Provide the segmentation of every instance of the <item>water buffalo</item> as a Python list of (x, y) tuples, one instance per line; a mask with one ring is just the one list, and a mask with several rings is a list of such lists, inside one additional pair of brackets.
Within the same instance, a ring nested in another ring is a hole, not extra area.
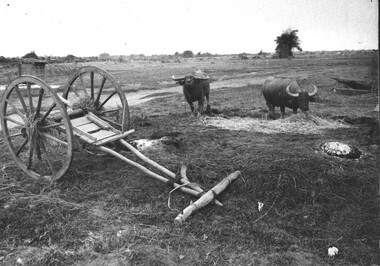
[(304, 87), (299, 86), (296, 80), (290, 78), (272, 77), (268, 77), (263, 84), (262, 92), (266, 101), (268, 108), (270, 118), (275, 118), (274, 110), (276, 106), (279, 106), (281, 110), (281, 118), (284, 118), (285, 112), (285, 107), (293, 109), (293, 113), (296, 114), (299, 107), (302, 112), (309, 111), (309, 100), (318, 93), (318, 88), (314, 85), (310, 84), (313, 88), (313, 92), (306, 92)]
[[(183, 92), (186, 100), (190, 106), (192, 113), (196, 116), (203, 112), (204, 102), (204, 97), (206, 97), (207, 103), (207, 110), (210, 110), (209, 98), (210, 88), (209, 77), (204, 72), (200, 71), (195, 71), (193, 75), (180, 76), (172, 76), (172, 80), (183, 86)], [(196, 112), (194, 108), (193, 102), (198, 101), (198, 111)]]

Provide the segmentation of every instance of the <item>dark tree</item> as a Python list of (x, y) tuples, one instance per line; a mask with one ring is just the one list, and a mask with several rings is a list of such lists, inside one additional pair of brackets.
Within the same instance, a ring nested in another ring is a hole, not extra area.
[(29, 58), (38, 59), (40, 58), (36, 55), (35, 51), (31, 51), (31, 52), (26, 54), (26, 55), (23, 56), (23, 58)]
[(301, 51), (300, 42), (299, 38), (297, 35), (298, 30), (293, 30), (289, 28), (285, 31), (279, 36), (277, 37), (275, 41), (277, 45), (276, 48), (276, 52), (280, 59), (281, 58), (288, 58), (294, 55), (292, 50), (295, 48)]
[(73, 55), (70, 54), (66, 56), (65, 59), (66, 62), (74, 62), (76, 59), (77, 58)]
[(249, 59), (248, 54), (246, 53), (240, 53), (239, 55), (238, 53), (238, 58), (242, 60), (246, 60)]
[(109, 54), (105, 52), (103, 54), (102, 52), (99, 56), (99, 60), (104, 61), (110, 60), (111, 58), (110, 54)]
[(184, 56), (182, 57), (193, 57), (194, 55), (192, 51), (191, 50), (187, 50), (185, 51), (184, 51), (182, 55)]

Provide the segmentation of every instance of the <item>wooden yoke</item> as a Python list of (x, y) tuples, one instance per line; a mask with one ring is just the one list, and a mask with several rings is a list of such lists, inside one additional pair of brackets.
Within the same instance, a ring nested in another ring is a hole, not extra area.
[(232, 181), (236, 179), (241, 175), (241, 171), (236, 171), (231, 174), (225, 178), (218, 184), (196, 201), (183, 210), (183, 213), (179, 214), (175, 219), (174, 223), (177, 225), (181, 225), (191, 214), (197, 210), (206, 206), (212, 201), (213, 201), (215, 197), (225, 190), (225, 189)]
[[(131, 145), (127, 142), (121, 138), (120, 143), (123, 145), (129, 150), (139, 157), (141, 160), (155, 168), (169, 177), (174, 180), (178, 178), (177, 175), (169, 170), (150, 159), (145, 156)], [(180, 181), (181, 182), (191, 189), (198, 192), (200, 194), (204, 193), (203, 189), (197, 185), (190, 182), (186, 175), (186, 169), (187, 169), (186, 165), (182, 164), (181, 163), (180, 178), (179, 182)], [(223, 204), (216, 199), (215, 198), (214, 203), (219, 206), (223, 206)]]

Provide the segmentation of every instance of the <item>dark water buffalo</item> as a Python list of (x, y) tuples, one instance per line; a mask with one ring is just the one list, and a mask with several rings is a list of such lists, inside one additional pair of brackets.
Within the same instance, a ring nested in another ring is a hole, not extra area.
[(285, 107), (293, 109), (293, 113), (296, 114), (298, 107), (302, 112), (309, 111), (309, 103), (310, 99), (318, 93), (318, 88), (314, 85), (310, 84), (313, 88), (313, 92), (307, 92), (303, 87), (299, 86), (295, 79), (287, 78), (273, 77), (269, 77), (264, 81), (262, 91), (268, 107), (269, 111), (269, 117), (274, 119), (274, 110), (276, 106), (279, 106), (281, 110), (281, 118), (284, 118), (285, 111)]
[[(192, 112), (196, 117), (198, 113), (202, 114), (204, 105), (204, 99), (206, 96), (207, 104), (207, 110), (210, 110), (209, 98), (210, 88), (209, 78), (204, 72), (200, 71), (196, 71), (193, 75), (179, 76), (172, 76), (172, 80), (183, 86), (183, 92), (186, 100), (190, 106)], [(198, 112), (195, 111), (193, 102), (198, 101)]]

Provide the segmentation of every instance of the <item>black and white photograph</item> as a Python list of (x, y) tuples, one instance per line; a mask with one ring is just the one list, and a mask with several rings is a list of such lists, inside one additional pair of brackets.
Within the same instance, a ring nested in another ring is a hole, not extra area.
[(379, 89), (379, 0), (92, 0), (0, 0), (0, 266), (136, 266), (173, 266), (340, 265), (380, 265), (380, 206)]

